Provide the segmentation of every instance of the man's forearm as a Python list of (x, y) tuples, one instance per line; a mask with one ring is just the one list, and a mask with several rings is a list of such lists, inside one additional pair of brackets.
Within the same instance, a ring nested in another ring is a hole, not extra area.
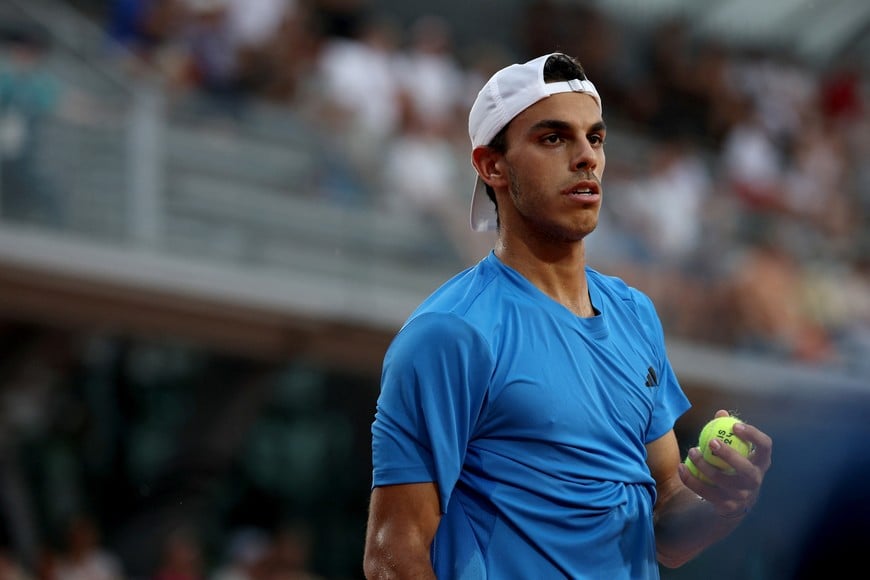
[(428, 557), (422, 560), (403, 557), (396, 558), (390, 557), (366, 559), (364, 567), (366, 580), (391, 580), (402, 579), (425, 580), (437, 580)]
[(679, 567), (692, 559), (708, 547), (727, 536), (738, 526), (745, 516), (743, 511), (733, 514), (719, 515), (710, 503), (701, 498), (688, 488), (683, 488), (672, 496), (662, 505), (657, 507), (655, 518), (655, 529), (658, 559), (661, 564), (670, 568)]

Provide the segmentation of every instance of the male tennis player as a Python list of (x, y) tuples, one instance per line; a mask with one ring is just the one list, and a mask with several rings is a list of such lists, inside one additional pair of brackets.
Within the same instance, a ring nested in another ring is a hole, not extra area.
[(650, 300), (642, 292), (586, 266), (585, 239), (596, 227), (604, 194), (602, 183), (606, 131), (599, 94), (576, 60), (558, 52), (501, 69), (485, 84), (471, 110), (469, 120), (473, 164), (478, 175), (472, 199), (471, 220), (475, 230), (498, 229), (495, 249), (476, 265), (450, 279), (419, 306), (397, 334), (386, 355), (372, 433), (373, 479), (364, 563), (367, 578), (515, 579), (658, 579), (659, 565), (678, 567), (733, 531), (754, 503), (771, 462), (772, 439), (753, 425), (735, 426), (735, 433), (755, 446), (748, 458), (714, 440), (712, 452), (735, 469), (730, 475), (703, 460), (696, 447), (688, 455), (712, 484), (692, 476), (682, 463), (673, 424), (690, 406), (666, 355), (662, 325)]

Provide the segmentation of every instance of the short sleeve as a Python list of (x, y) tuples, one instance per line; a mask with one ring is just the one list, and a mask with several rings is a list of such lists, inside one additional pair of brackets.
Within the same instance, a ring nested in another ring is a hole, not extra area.
[(442, 512), (446, 511), (448, 501), (459, 475), (468, 445), (473, 436), (485, 402), (494, 366), (492, 355), (485, 340), (471, 325), (455, 315), (440, 313), (425, 313), (413, 319), (399, 332), (390, 346), (385, 357), (372, 434), (373, 486), (434, 481), (438, 485)]

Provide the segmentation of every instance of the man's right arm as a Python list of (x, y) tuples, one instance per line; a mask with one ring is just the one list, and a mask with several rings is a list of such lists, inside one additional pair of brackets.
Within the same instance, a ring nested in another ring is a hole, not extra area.
[(375, 487), (371, 494), (364, 555), (364, 571), (366, 579), (436, 579), (430, 557), (430, 550), (441, 516), (437, 485), (432, 482)]

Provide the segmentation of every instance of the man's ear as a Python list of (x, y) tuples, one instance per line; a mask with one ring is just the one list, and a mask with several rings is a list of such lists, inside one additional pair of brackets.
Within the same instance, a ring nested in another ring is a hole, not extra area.
[(506, 179), (502, 169), (503, 154), (487, 146), (479, 146), (472, 151), (472, 162), (478, 174), (484, 182), (492, 187), (498, 187), (506, 185)]

